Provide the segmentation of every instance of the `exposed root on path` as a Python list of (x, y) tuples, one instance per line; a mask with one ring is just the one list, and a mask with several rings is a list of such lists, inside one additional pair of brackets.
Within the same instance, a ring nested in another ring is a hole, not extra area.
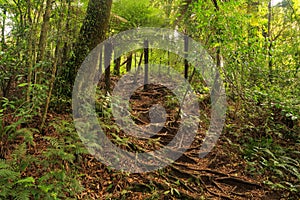
[[(82, 182), (86, 187), (86, 193), (77, 198), (86, 198), (103, 199), (107, 198), (118, 199), (122, 198), (125, 199), (262, 199), (267, 198), (267, 189), (262, 186), (259, 182), (248, 177), (244, 174), (245, 164), (234, 152), (231, 152), (230, 146), (221, 138), (213, 150), (204, 158), (199, 158), (199, 150), (209, 122), (205, 117), (209, 115), (209, 105), (199, 103), (201, 109), (206, 115), (200, 116), (199, 130), (191, 146), (187, 148), (185, 153), (171, 165), (165, 168), (151, 172), (139, 174), (127, 174), (108, 169), (98, 161), (89, 156), (85, 159), (92, 159), (85, 167), (82, 171), (87, 176), (82, 178)], [(163, 128), (148, 140), (143, 139), (139, 140), (135, 138), (122, 133), (122, 137), (127, 137), (129, 145), (125, 146), (119, 145), (120, 147), (130, 151), (145, 152), (156, 150), (162, 148), (172, 140), (176, 134), (180, 125), (180, 119), (175, 121), (179, 102), (175, 100), (171, 102), (165, 97), (174, 95), (166, 88), (159, 85), (149, 85), (147, 92), (140, 88), (133, 94), (130, 102), (132, 118), (137, 125), (141, 127), (146, 126), (150, 124), (149, 109), (153, 104), (162, 104), (166, 109), (166, 121)], [(161, 157), (155, 158), (163, 162)], [(154, 144), (149, 146), (149, 142)]]

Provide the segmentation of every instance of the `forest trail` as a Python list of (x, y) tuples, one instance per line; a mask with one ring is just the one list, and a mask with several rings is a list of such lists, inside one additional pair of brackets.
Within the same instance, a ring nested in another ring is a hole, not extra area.
[[(86, 163), (82, 164), (83, 169), (81, 173), (85, 174), (82, 181), (87, 191), (78, 198), (83, 199), (89, 196), (95, 199), (105, 199), (109, 198), (116, 199), (126, 196), (126, 199), (271, 199), (275, 199), (263, 185), (245, 172), (246, 164), (238, 155), (226, 139), (225, 135), (221, 136), (218, 142), (211, 152), (203, 158), (199, 158), (199, 150), (210, 120), (205, 119), (210, 115), (209, 95), (199, 104), (201, 111), (200, 127), (192, 144), (184, 154), (171, 165), (165, 168), (151, 172), (136, 174), (128, 174), (110, 170), (92, 156), (86, 156)], [(164, 146), (169, 143), (177, 132), (180, 125), (180, 118), (177, 117), (178, 113), (177, 107), (179, 102), (171, 98), (173, 93), (165, 87), (160, 85), (150, 84), (146, 91), (141, 87), (137, 89), (131, 97), (130, 102), (131, 112), (132, 118), (137, 125), (141, 127), (146, 126), (150, 123), (149, 114), (149, 108), (154, 105), (160, 104), (166, 108), (166, 119), (165, 126), (156, 134), (149, 139), (155, 141), (151, 143), (147, 140), (140, 140), (136, 138), (128, 136), (129, 141), (132, 145), (123, 147), (127, 150), (131, 151), (135, 149), (143, 152), (156, 150)], [(125, 133), (121, 133), (120, 137), (127, 137)]]
[[(122, 199), (151, 200), (172, 199), (241, 199), (300, 200), (300, 7), (300, 0), (238, 1), (148, 0), (39, 0), (0, 1), (0, 200), (20, 199), (25, 200), (38, 199)], [(187, 96), (188, 104), (182, 104), (182, 98), (174, 98), (178, 91)], [(113, 94), (117, 86), (124, 87), (117, 96)], [(115, 109), (122, 112), (123, 116), (116, 116)], [(117, 103), (123, 100), (127, 102), (124, 106)]]
[[(209, 124), (207, 119), (210, 115), (210, 105), (209, 94), (199, 102), (200, 110), (200, 123), (198, 131), (191, 145), (187, 147), (187, 151), (178, 159), (170, 165), (159, 170), (143, 173), (128, 173), (115, 170), (107, 166), (93, 156), (87, 153), (80, 153), (71, 165), (66, 161), (62, 161), (63, 165), (51, 165), (54, 171), (62, 167), (67, 171), (72, 167), (76, 167), (76, 171), (79, 180), (84, 189), (77, 197), (77, 199), (134, 199), (138, 200), (147, 199), (224, 199), (279, 199), (280, 195), (275, 191), (268, 188), (262, 183), (263, 177), (255, 176), (248, 173), (246, 161), (241, 157), (240, 152), (230, 141), (230, 135), (222, 134), (214, 148), (203, 158), (199, 158), (200, 148)], [(156, 150), (165, 146), (173, 139), (177, 132), (180, 125), (180, 116), (178, 119), (178, 104), (180, 103), (172, 98), (172, 92), (165, 87), (161, 85), (150, 84), (146, 91), (141, 86), (135, 91), (130, 100), (131, 114), (132, 118), (136, 125), (142, 128), (150, 124), (149, 109), (151, 106), (159, 104), (166, 108), (166, 120), (163, 128), (148, 139), (140, 139), (126, 134), (122, 131), (111, 132), (115, 129), (107, 129), (102, 127), (113, 143), (122, 149), (133, 152), (146, 152)], [(61, 133), (58, 132), (51, 122), (52, 120), (71, 121), (70, 115), (49, 115), (48, 124), (43, 136), (39, 134), (34, 134), (35, 147), (30, 149), (29, 154), (43, 160), (44, 154), (51, 145), (51, 141), (60, 138), (63, 140)], [(50, 169), (33, 164), (28, 167), (22, 176), (40, 177), (44, 173)], [(105, 121), (108, 126), (115, 123), (112, 116), (111, 122)], [(112, 84), (117, 81), (117, 77), (112, 77)], [(80, 140), (77, 139), (72, 142), (79, 142), (75, 145), (81, 144)], [(117, 134), (118, 140), (114, 140)], [(36, 126), (36, 124), (31, 124), (31, 126)], [(114, 84), (110, 85), (113, 89)], [(77, 135), (76, 131), (73, 134)]]

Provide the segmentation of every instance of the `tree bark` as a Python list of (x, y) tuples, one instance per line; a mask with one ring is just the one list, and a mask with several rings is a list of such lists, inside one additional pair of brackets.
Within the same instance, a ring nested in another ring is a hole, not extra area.
[(104, 59), (105, 57), (104, 61), (105, 73), (105, 87), (106, 93), (110, 91), (110, 64), (112, 53), (112, 45), (111, 43), (107, 43), (105, 46)]
[(115, 58), (114, 63), (114, 74), (118, 76), (120, 75), (120, 70), (121, 60), (121, 56), (117, 58)]
[(150, 41), (146, 40), (144, 42), (144, 50), (145, 58), (144, 62), (145, 66), (144, 83), (144, 90), (147, 90), (148, 88), (148, 72), (149, 56), (149, 42)]
[[(66, 62), (69, 58), (70, 49), (70, 45), (69, 40), (65, 40), (64, 45), (62, 51), (62, 63), (59, 63), (63, 66), (65, 66)], [(67, 0), (67, 15), (66, 19), (67, 19), (65, 26), (65, 30), (67, 34), (68, 33), (71, 31), (70, 25), (71, 15), (70, 17), (71, 4), (71, 0)]]
[(26, 100), (29, 104), (31, 97), (30, 98), (31, 93), (32, 75), (33, 69), (33, 44), (32, 46), (33, 40), (33, 32), (32, 19), (30, 14), (31, 12), (31, 1), (29, 0), (27, 0), (27, 9), (28, 21), (30, 29), (29, 29), (27, 37), (28, 47), (27, 52), (27, 56), (26, 63), (28, 67), (27, 84)]
[(185, 79), (188, 79), (188, 72), (189, 64), (187, 59), (188, 55), (188, 47), (189, 49), (188, 44), (189, 46), (188, 42), (188, 38), (189, 40), (188, 36), (184, 36), (184, 50), (185, 54), (184, 65), (184, 75)]
[(2, 50), (4, 50), (6, 45), (5, 38), (5, 33), (6, 21), (6, 17), (7, 11), (5, 7), (4, 6), (3, 11), (2, 24), (2, 28), (1, 33), (2, 31), (1, 35), (2, 33), (2, 38), (1, 42), (2, 46)]
[(45, 12), (43, 17), (43, 21), (40, 34), (38, 50), (37, 61), (38, 62), (42, 61), (44, 58), (45, 51), (47, 38), (49, 26), (51, 12), (52, 4), (52, 0), (48, 0), (46, 1), (46, 5)]
[[(44, 13), (43, 17), (43, 21), (40, 34), (38, 49), (38, 53), (36, 63), (38, 63), (44, 60), (45, 50), (46, 50), (47, 38), (49, 27), (50, 18), (52, 5), (53, 1), (51, 0), (47, 0), (46, 3), (45, 13)], [(35, 83), (39, 83), (42, 81), (38, 79), (38, 73), (43, 69), (41, 68), (37, 68), (35, 72)]]
[(79, 36), (77, 41), (75, 45), (75, 49), (74, 53), (72, 57), (68, 63), (67, 67), (69, 67), (69, 76), (67, 81), (70, 83), (71, 88), (75, 80), (76, 74), (81, 64), (90, 51), (96, 47), (100, 43), (105, 40), (108, 28), (111, 8), (112, 4), (112, 0), (90, 0), (88, 6), (85, 19), (81, 28)]
[(46, 100), (44, 111), (42, 119), (42, 124), (41, 122), (40, 129), (38, 130), (42, 131), (45, 124), (49, 107), (52, 94), (54, 84), (56, 76), (57, 66), (59, 56), (60, 52), (60, 44), (61, 42), (59, 38), (57, 41), (55, 52), (55, 56), (52, 71), (51, 77), (49, 85), (49, 88)]
[(128, 62), (127, 60), (126, 67), (126, 71), (129, 72), (130, 71), (132, 66), (132, 61), (133, 55), (134, 54), (130, 53), (127, 58)]

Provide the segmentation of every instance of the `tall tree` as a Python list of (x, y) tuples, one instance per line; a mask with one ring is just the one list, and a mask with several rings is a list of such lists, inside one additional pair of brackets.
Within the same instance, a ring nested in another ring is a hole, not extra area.
[(74, 49), (74, 53), (67, 66), (70, 67), (68, 81), (72, 86), (75, 79), (77, 71), (84, 59), (92, 49), (96, 47), (100, 43), (105, 40), (108, 28), (109, 22), (112, 3), (112, 0), (89, 0), (88, 7), (86, 12), (86, 16), (82, 25), (79, 36)]
[(52, 5), (53, 1), (51, 0), (47, 0), (46, 3), (45, 14), (44, 12), (43, 18), (43, 22), (40, 33), (39, 43), (37, 59), (37, 62), (43, 61), (45, 53), (47, 36), (49, 29), (50, 18)]

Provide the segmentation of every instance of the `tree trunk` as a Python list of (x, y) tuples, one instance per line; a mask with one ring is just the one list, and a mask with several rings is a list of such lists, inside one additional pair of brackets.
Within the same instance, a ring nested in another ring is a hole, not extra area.
[(178, 16), (175, 22), (175, 25), (178, 25), (182, 20), (185, 24), (188, 19), (189, 19), (192, 12), (189, 12), (188, 14), (189, 8), (189, 6), (195, 1), (193, 0), (183, 0), (179, 8), (178, 7), (179, 18)]
[(133, 54), (131, 53), (130, 53), (127, 58), (126, 69), (127, 73), (128, 72), (131, 70), (132, 64), (132, 60), (133, 56), (132, 58)]
[(68, 63), (68, 67), (70, 72), (68, 79), (69, 85), (71, 88), (75, 80), (76, 74), (81, 64), (90, 51), (96, 47), (100, 43), (105, 40), (107, 31), (108, 29), (112, 0), (90, 0), (88, 6), (85, 19), (81, 28), (79, 36), (74, 49), (75, 49), (74, 54)]
[[(220, 69), (221, 65), (221, 45), (222, 41), (218, 38), (218, 43), (221, 44), (216, 47), (217, 48), (216, 51), (216, 59), (217, 69)], [(218, 13), (220, 10), (219, 6), (217, 2), (217, 0), (212, 0), (213, 3), (215, 8), (216, 13)], [(221, 31), (219, 27), (217, 30), (217, 34), (219, 38), (220, 37)], [(215, 19), (218, 20), (218, 19), (219, 18)]]
[(103, 75), (102, 74), (103, 62), (103, 48), (101, 48), (99, 54), (99, 74)]
[[(62, 51), (62, 63), (59, 63), (63, 66), (65, 65), (67, 60), (69, 59), (70, 47), (69, 40), (65, 40), (64, 45)], [(70, 26), (70, 17), (71, 19), (70, 14), (71, 4), (71, 0), (68, 0), (67, 3), (67, 18), (66, 16), (67, 20), (65, 26), (65, 30), (68, 34), (71, 31)]]
[(2, 25), (2, 29), (1, 33), (2, 31), (1, 35), (2, 33), (2, 38), (1, 42), (2, 46), (2, 50), (4, 50), (6, 45), (5, 44), (5, 34), (6, 20), (6, 14), (7, 12), (5, 6), (3, 9)]
[(52, 4), (52, 0), (48, 0), (46, 1), (46, 5), (45, 12), (43, 17), (43, 21), (40, 34), (38, 50), (37, 61), (38, 62), (42, 61), (44, 58), (45, 51), (47, 38), (49, 26), (51, 12)]
[[(137, 76), (140, 71), (143, 57), (144, 53), (143, 51), (140, 56), (140, 58), (137, 68), (136, 73), (135, 71), (134, 82), (132, 83), (136, 84), (137, 82)], [(135, 54), (136, 56), (137, 51)]]
[(144, 42), (144, 47), (145, 61), (144, 59), (145, 67), (144, 82), (144, 90), (147, 90), (148, 88), (148, 71), (149, 55), (149, 42), (150, 41), (146, 40)]
[[(51, 100), (52, 92), (53, 90), (56, 77), (57, 67), (61, 59), (60, 54), (61, 56), (61, 50), (62, 36), (59, 34), (57, 37), (56, 42), (53, 65), (51, 74), (51, 78), (49, 82), (49, 87), (45, 104), (42, 118), (42, 122), (39, 128), (40, 131), (42, 131), (44, 127), (47, 117), (49, 107)], [(57, 26), (60, 27), (62, 26), (62, 19), (64, 18), (63, 13), (60, 13), (60, 15)], [(65, 6), (63, 5), (62, 5), (60, 6)]]
[(40, 130), (41, 132), (45, 124), (49, 107), (52, 94), (54, 84), (56, 76), (57, 66), (59, 56), (60, 52), (59, 47), (60, 49), (60, 44), (61, 42), (59, 38), (57, 41), (55, 52), (54, 62), (53, 65), (51, 77), (49, 85), (49, 88), (46, 100), (44, 111), (42, 119), (42, 123), (41, 123), (39, 131)]
[(187, 59), (188, 55), (188, 44), (189, 46), (188, 42), (188, 38), (189, 40), (188, 36), (184, 36), (184, 50), (185, 54), (184, 65), (184, 75), (185, 79), (188, 79), (188, 72), (189, 64)]
[(112, 53), (112, 45), (111, 43), (107, 43), (105, 46), (104, 57), (105, 57), (104, 61), (105, 71), (105, 87), (106, 93), (110, 91), (110, 64)]
[(28, 67), (27, 84), (28, 84), (27, 87), (26, 100), (29, 104), (31, 97), (31, 87), (32, 81), (33, 63), (33, 57), (32, 59), (33, 51), (33, 32), (32, 19), (30, 14), (31, 12), (31, 1), (29, 0), (27, 0), (27, 12), (29, 27), (30, 27), (28, 32), (27, 39), (28, 47), (27, 52), (27, 56), (26, 63)]
[[(53, 1), (51, 0), (47, 0), (46, 3), (45, 13), (44, 13), (42, 26), (41, 29), (38, 48), (38, 53), (36, 62), (38, 63), (44, 60), (44, 57), (46, 48), (47, 38), (49, 27), (50, 18), (52, 5)], [(36, 68), (35, 77), (35, 83), (38, 82), (42, 81), (38, 79), (38, 74), (41, 70), (41, 68), (37, 69)]]
[(121, 60), (121, 56), (117, 58), (115, 58), (114, 63), (114, 74), (118, 76), (120, 75), (120, 70)]

